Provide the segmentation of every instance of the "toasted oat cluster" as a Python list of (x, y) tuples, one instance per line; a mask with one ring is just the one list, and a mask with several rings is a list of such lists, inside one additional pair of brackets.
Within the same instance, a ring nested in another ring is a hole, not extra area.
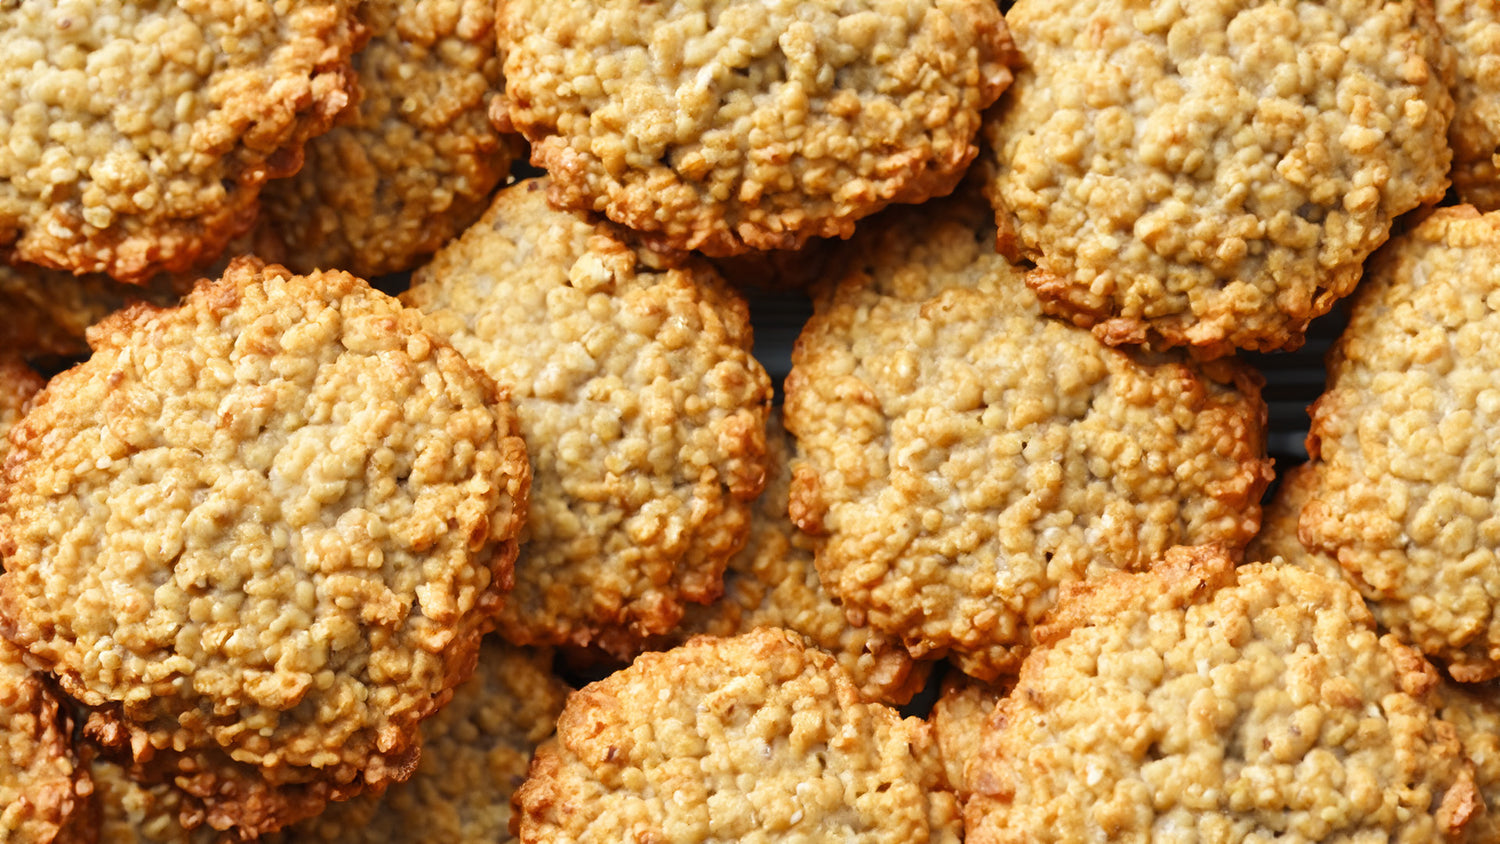
[(1063, 583), (1146, 566), (1175, 544), (1219, 542), (1241, 549), (1257, 529), (1259, 499), (1269, 477), (1258, 376), (1242, 365), (1222, 360), (1201, 366), (1173, 356), (1145, 356), (1106, 347), (1093, 334), (1044, 317), (1020, 270), (988, 248), (994, 237), (984, 207), (961, 200), (895, 216), (855, 238), (846, 270), (815, 297), (815, 313), (798, 340), (786, 389), (786, 422), (802, 450), (791, 494), (791, 515), (804, 530), (828, 537), (816, 554), (824, 586), (877, 630), (902, 639), (915, 656), (952, 654), (965, 671), (984, 680), (1015, 669)]
[(1064, 588), (1058, 612), (1021, 670), (1017, 688), (994, 709), (966, 775), (975, 795), (966, 803), (966, 840), (970, 843), (1071, 841), (1456, 841), (1480, 807), (1473, 773), (1452, 727), (1433, 716), (1437, 672), (1415, 651), (1379, 634), (1356, 592), (1339, 582), (1293, 566), (1254, 564), (1238, 569), (1216, 548), (1175, 549), (1153, 570)]
[(1452, 89), (1457, 108), (1448, 134), (1454, 157), (1451, 178), (1459, 199), (1486, 211), (1500, 210), (1500, 0), (1435, 0), (1437, 17), (1445, 39), (1453, 48), (1456, 55), (1456, 76)]
[(705, 603), (719, 596), (726, 561), (747, 541), (754, 502), (766, 478), (765, 422), (772, 385), (752, 356), (747, 305), (706, 264), (694, 259), (680, 264), (622, 240), (620, 231), (547, 206), (545, 180), (530, 180), (504, 189), (481, 221), (417, 272), (404, 301), (429, 314), (428, 326), (511, 391), (535, 471), (535, 492), (513, 589), (501, 612), (501, 632), (520, 643), (595, 645), (628, 657), (648, 636), (666, 633), (679, 624), (686, 603)]
[(350, 100), (353, 82), (348, 59), (364, 37), (347, 0), (311, 0), (295, 3), (248, 0), (187, 4), (157, 0), (69, 0), (65, 2), (7, 4), (0, 27), (0, 169), (0, 249), (9, 248), (19, 259), (75, 272), (103, 272), (125, 282), (141, 282), (161, 271), (185, 271), (211, 258), (254, 222), (257, 196), (265, 180), (297, 171), (303, 142), (325, 130)]
[(1334, 555), (1375, 608), (1382, 624), (1446, 665), (1455, 679), (1468, 682), (1500, 676), (1500, 516), (1495, 509), (1497, 445), (1491, 433), (1500, 423), (1500, 357), (1500, 213), (1481, 215), (1470, 206), (1438, 210), (1407, 235), (1393, 242), (1373, 260), (1346, 328), (1328, 361), (1328, 387), (1313, 408), (1308, 447), (1320, 482), (1301, 512), (1299, 533), (1309, 547)]
[(1001, 249), (1036, 262), (1027, 280), (1054, 312), (1088, 326), (1110, 344), (1191, 345), (1210, 355), (1242, 348), (1268, 350), (1299, 346), (1307, 324), (1354, 288), (1364, 258), (1384, 241), (1395, 216), (1443, 197), (1451, 154), (1445, 139), (1454, 107), (1448, 88), (1451, 61), (1427, 2), (1210, 0), (1153, 4), (1100, 0), (1059, 5), (1049, 0), (1019, 0), (1006, 17), (1025, 65), (986, 131), (995, 166), (989, 189), (1001, 230)]
[(494, 26), (495, 0), (364, 0), (358, 13), (370, 32), (370, 42), (352, 59), (363, 92), (357, 108), (342, 124), (306, 144), (304, 168), (293, 178), (268, 182), (263, 199), (265, 223), (284, 244), (289, 265), (300, 271), (339, 268), (368, 277), (412, 268), (483, 214), (490, 193), (510, 169), (518, 144), (492, 126), (489, 117), (491, 102), (503, 89)]
[(751, 0), (607, 0), (507, 0), (501, 4), (500, 27), (510, 122), (532, 142), (532, 161), (553, 176), (549, 197), (559, 206), (600, 212), (664, 245), (716, 255), (796, 247), (810, 237), (850, 236), (856, 220), (892, 203), (918, 202), (950, 192), (976, 154), (980, 114), (1008, 86), (1013, 52), (1000, 12), (992, 0), (818, 0), (798, 3)]
[(642, 655), (629, 667), (572, 695), (559, 720), (557, 737), (542, 745), (516, 798), (522, 842), (601, 841), (745, 842), (829, 840), (856, 842), (960, 841), (958, 801), (944, 788), (941, 762), (927, 724), (864, 699), (832, 657), (808, 645), (796, 633), (764, 628), (729, 640), (701, 636), (672, 651)]
[(212, 826), (264, 832), (321, 808), (321, 802), (406, 778), (417, 757), (416, 729), (472, 670), (480, 635), (489, 627), (510, 574), (530, 476), (514, 415), (485, 376), (420, 327), (421, 316), (345, 273), (295, 276), (280, 267), (242, 260), (219, 281), (201, 283), (178, 309), (138, 305), (92, 328), (93, 357), (50, 381), (13, 432), (0, 498), (0, 631), (53, 673), (68, 693), (92, 710), (89, 731), (106, 744), (128, 744), (139, 774), (170, 780), (204, 803)]

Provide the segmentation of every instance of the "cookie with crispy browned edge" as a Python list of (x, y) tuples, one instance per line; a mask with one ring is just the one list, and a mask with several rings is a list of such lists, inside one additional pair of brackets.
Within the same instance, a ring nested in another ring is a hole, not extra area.
[(175, 303), (188, 284), (160, 276), (145, 285), (125, 285), (100, 274), (76, 275), (29, 265), (13, 266), (0, 263), (0, 350), (29, 356), (81, 356), (87, 354), (86, 330), (89, 326), (131, 302), (143, 300), (163, 306)]
[(1015, 669), (1062, 583), (1147, 566), (1172, 544), (1218, 541), (1241, 549), (1259, 525), (1259, 500), (1271, 473), (1265, 450), (1266, 411), (1257, 373), (1236, 361), (1196, 364), (1174, 354), (1150, 356), (1107, 347), (1089, 332), (1044, 317), (1019, 268), (995, 253), (987, 207), (962, 197), (873, 221), (849, 243), (849, 262), (815, 297), (815, 313), (797, 341), (786, 389), (785, 420), (801, 451), (791, 495), (791, 515), (804, 530), (828, 537), (816, 556), (824, 587), (878, 631), (900, 638), (917, 657), (951, 654), (966, 672), (985, 680)]
[(1363, 260), (1386, 239), (1394, 217), (1443, 197), (1451, 155), (1445, 138), (1454, 107), (1449, 92), (1451, 54), (1439, 36), (1429, 0), (1336, 0), (1205, 0), (1160, 4), (1107, 0), (1059, 4), (1045, 0), (1019, 0), (1006, 17), (1026, 64), (985, 130), (996, 168), (989, 189), (1000, 227), (1002, 251), (1036, 262), (1027, 280), (1054, 312), (1087, 326), (1109, 344), (1191, 345), (1204, 355), (1298, 347), (1309, 322), (1354, 288)]
[(950, 788), (964, 800), (971, 792), (967, 782), (966, 771), (968, 764), (978, 752), (985, 725), (996, 707), (1013, 685), (1013, 677), (997, 684), (984, 683), (957, 672), (950, 672), (943, 680), (939, 699), (933, 705), (929, 717), (944, 765)]
[(534, 467), (534, 494), (513, 590), (501, 611), (500, 632), (517, 644), (597, 644), (626, 659), (638, 651), (646, 637), (671, 631), (688, 603), (706, 603), (720, 595), (724, 566), (748, 536), (751, 512), (766, 476), (765, 423), (771, 397), (770, 379), (751, 355), (752, 337), (747, 304), (699, 259), (668, 258), (628, 244), (616, 228), (548, 207), (544, 179), (504, 188), (483, 218), (418, 271), (403, 301), (428, 313), (428, 326), (511, 391)]
[(1495, 684), (1467, 685), (1444, 682), (1437, 692), (1438, 715), (1453, 727), (1463, 749), (1464, 754), (1474, 766), (1476, 783), (1484, 800), (1484, 809), (1466, 825), (1466, 840), (1475, 844), (1500, 841), (1500, 693)]
[(550, 199), (560, 207), (600, 212), (661, 245), (719, 256), (755, 250), (792, 249), (810, 237), (849, 237), (857, 220), (891, 203), (913, 203), (950, 192), (976, 153), (980, 114), (1008, 86), (1014, 54), (999, 10), (991, 0), (819, 0), (799, 3), (750, 0), (607, 1), (504, 0), (499, 15), (509, 121), (532, 142), (532, 163), (551, 173)]
[(242, 259), (218, 281), (202, 281), (177, 309), (131, 306), (90, 329), (91, 358), (52, 379), (14, 430), (0, 489), (0, 630), (56, 676), (66, 692), (92, 710), (87, 728), (100, 741), (129, 750), (138, 775), (171, 781), (205, 804), (208, 824), (255, 835), (313, 813), (324, 803), (406, 778), (416, 761), (418, 723), (438, 709), (468, 674), (510, 577), (530, 476), (514, 415), (489, 378), (420, 327), (422, 316), (344, 272), (297, 276), (282, 268)]
[[(9, 431), (18, 422), (31, 398), (44, 386), (45, 380), (17, 356), (0, 349), (0, 470), (2, 470), (9, 451)], [(3, 567), (3, 556), (0, 556), (0, 567)]]
[(1500, 0), (1435, 0), (1438, 21), (1446, 41), (1453, 46), (1456, 57), (1456, 72), (1453, 90), (1456, 108), (1448, 136), (1454, 155), (1451, 177), (1459, 199), (1486, 211), (1500, 210)]
[(1302, 509), (1322, 483), (1311, 464), (1303, 463), (1283, 473), (1271, 502), (1264, 508), (1261, 529), (1246, 547), (1244, 560), (1255, 562), (1269, 562), (1278, 557), (1290, 564), (1309, 569), (1336, 580), (1344, 579), (1345, 575), (1336, 558), (1326, 553), (1309, 549), (1300, 541), (1299, 524)]
[(523, 149), (517, 136), (502, 134), (491, 123), (488, 110), (503, 88), (494, 26), (495, 0), (364, 0), (358, 14), (371, 32), (369, 43), (353, 59), (361, 90), (360, 103), (331, 130), (307, 143), (305, 167), (293, 177), (268, 183), (262, 198), (262, 223), (284, 241), (288, 265), (299, 271), (339, 268), (367, 277), (408, 270), (476, 220), (486, 209), (491, 192)]
[(788, 515), (793, 445), (782, 428), (779, 414), (773, 414), (767, 425), (769, 480), (752, 516), (751, 535), (745, 547), (730, 559), (724, 575), (724, 593), (718, 601), (706, 606), (689, 606), (678, 629), (664, 642), (652, 642), (653, 648), (680, 644), (695, 635), (732, 636), (760, 627), (784, 627), (807, 637), (810, 642), (833, 655), (867, 698), (902, 705), (925, 685), (932, 663), (912, 659), (900, 642), (851, 621), (843, 606), (822, 586), (814, 563), (816, 539), (798, 530)]
[(992, 713), (967, 777), (974, 793), (965, 807), (966, 833), (970, 843), (1071, 841), (1460, 841), (1467, 824), (1481, 809), (1472, 767), (1463, 757), (1454, 729), (1435, 715), (1438, 672), (1417, 653), (1390, 636), (1379, 637), (1359, 595), (1345, 584), (1290, 565), (1251, 564), (1237, 569), (1219, 548), (1175, 548), (1153, 569), (1064, 587), (1054, 619), (1042, 629), (1015, 688)]
[(315, 0), (290, 4), (248, 0), (186, 5), (162, 1), (82, 0), (78, 2), (16, 4), (0, 20), (0, 110), (8, 119), (0, 133), (0, 245), (21, 260), (74, 272), (104, 272), (123, 282), (141, 282), (160, 272), (184, 272), (208, 261), (254, 222), (258, 192), (267, 179), (292, 173), (300, 167), (302, 143), (323, 131), (349, 102), (354, 83), (348, 60), (365, 36), (347, 0)]
[(1454, 678), (1468, 683), (1500, 675), (1500, 521), (1493, 502), (1500, 487), (1493, 465), (1500, 454), (1500, 367), (1500, 212), (1482, 215), (1469, 206), (1441, 209), (1387, 246), (1371, 262), (1344, 332), (1328, 356), (1328, 387), (1313, 407), (1308, 447), (1320, 483), (1301, 513), (1300, 536), (1309, 547), (1337, 557), (1386, 628), (1446, 664)]
[(671, 651), (642, 655), (630, 667), (573, 694), (559, 719), (557, 736), (542, 745), (515, 799), (520, 841), (527, 843), (580, 841), (762, 842), (817, 839), (857, 842), (957, 842), (960, 838), (958, 801), (945, 789), (941, 764), (927, 723), (863, 698), (834, 659), (790, 631), (763, 628), (735, 638), (698, 637)]
[(0, 840), (20, 844), (82, 844), (96, 840), (98, 820), (91, 779), (74, 750), (72, 742), (72, 723), (58, 695), (24, 664), (22, 651), (0, 638)]

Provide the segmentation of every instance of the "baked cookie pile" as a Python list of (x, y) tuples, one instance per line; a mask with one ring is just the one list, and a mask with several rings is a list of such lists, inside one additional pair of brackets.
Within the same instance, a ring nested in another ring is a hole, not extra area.
[[(1500, 842), (1500, 192), (1500, 6), (1490, 0), (1079, 0), (654, 0), (397, 0), (189, 3), (53, 0), (0, 7), (0, 842), (164, 842), (1297, 841)], [(1244, 353), (1290, 350), (1333, 308), (1348, 311), (1298, 467), (1270, 460), (1264, 376)], [(783, 372), (758, 360), (747, 289), (762, 301), (805, 297), (813, 307)]]

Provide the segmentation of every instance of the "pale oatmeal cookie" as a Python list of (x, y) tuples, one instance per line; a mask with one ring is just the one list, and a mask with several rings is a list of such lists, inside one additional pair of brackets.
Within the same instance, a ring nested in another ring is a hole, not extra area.
[(744, 549), (731, 558), (724, 574), (724, 595), (712, 605), (689, 607), (679, 627), (666, 644), (680, 644), (695, 635), (732, 636), (760, 627), (780, 627), (798, 632), (835, 657), (867, 698), (903, 705), (925, 685), (932, 663), (913, 660), (899, 641), (852, 623), (840, 602), (823, 588), (814, 563), (816, 540), (797, 529), (788, 516), (792, 447), (776, 414), (767, 425), (770, 478), (752, 518), (751, 536)]
[(109, 314), (134, 301), (146, 301), (163, 306), (173, 304), (190, 285), (187, 281), (158, 277), (143, 285), (125, 285), (100, 274), (76, 275), (29, 265), (13, 266), (0, 263), (0, 352), (13, 352), (28, 356), (82, 356), (88, 353), (86, 329)]
[(1352, 309), (1350, 323), (1328, 357), (1328, 387), (1313, 407), (1308, 449), (1321, 482), (1302, 511), (1299, 534), (1308, 547), (1334, 555), (1373, 606), (1380, 623), (1429, 655), (1446, 662), (1454, 679), (1469, 683), (1500, 675), (1500, 524), (1496, 462), (1500, 455), (1500, 236), (1500, 211), (1482, 216), (1470, 206), (1441, 209), (1375, 256)]
[(968, 764), (978, 752), (985, 725), (994, 709), (1010, 690), (1012, 683), (990, 684), (974, 680), (954, 671), (943, 680), (941, 697), (934, 704), (929, 717), (944, 765), (950, 788), (965, 800), (972, 790), (967, 785), (966, 770)]
[(849, 842), (958, 842), (961, 837), (957, 799), (945, 788), (941, 764), (928, 724), (863, 698), (834, 659), (787, 630), (762, 629), (731, 639), (699, 637), (672, 651), (642, 655), (633, 665), (572, 695), (558, 722), (558, 736), (542, 745), (516, 798), (519, 838), (527, 844), (576, 841), (669, 841), (681, 844), (830, 840)]
[(849, 237), (857, 220), (891, 203), (910, 203), (950, 192), (976, 153), (980, 113), (1008, 86), (1014, 53), (999, 10), (991, 0), (669, 0), (660, 3), (637, 0), (503, 0), (499, 15), (509, 120), (532, 142), (532, 161), (554, 177), (548, 196), (557, 206), (600, 212), (663, 245), (721, 256), (753, 250), (792, 249), (810, 237)]
[(1451, 177), (1459, 199), (1486, 211), (1500, 210), (1500, 0), (1435, 0), (1438, 21), (1447, 42), (1452, 45), (1456, 54), (1456, 79), (1452, 90), (1457, 107), (1448, 135), (1454, 156)]
[(0, 841), (22, 844), (83, 844), (97, 840), (97, 827), (92, 782), (85, 767), (79, 761), (72, 744), (72, 724), (59, 697), (23, 663), (23, 652), (0, 638)]
[(297, 171), (303, 142), (323, 131), (349, 102), (353, 83), (348, 60), (364, 38), (350, 0), (171, 2), (164, 0), (59, 0), (45, 3), (7, 3), (0, 17), (0, 218), (0, 251), (7, 247), (21, 260), (76, 272), (103, 272), (125, 282), (142, 282), (159, 271), (182, 272), (207, 261), (254, 222), (257, 196), (265, 180)]
[(513, 590), (502, 611), (500, 632), (517, 644), (597, 644), (625, 659), (639, 650), (645, 637), (669, 632), (679, 621), (686, 603), (708, 603), (720, 594), (724, 566), (747, 539), (753, 505), (766, 477), (765, 422), (771, 396), (770, 379), (750, 354), (752, 339), (747, 306), (706, 264), (692, 258), (679, 263), (626, 244), (616, 228), (548, 207), (545, 180), (530, 180), (504, 189), (484, 218), (417, 272), (404, 301), (429, 313), (428, 326), (511, 391), (534, 466), (534, 496)]
[(289, 266), (300, 271), (339, 268), (367, 277), (410, 269), (482, 215), (490, 194), (522, 150), (517, 136), (501, 134), (491, 123), (488, 110), (503, 88), (494, 25), (496, 0), (364, 0), (359, 13), (371, 34), (369, 44), (352, 59), (363, 92), (358, 107), (335, 128), (306, 144), (306, 164), (294, 178), (269, 182), (263, 196), (262, 222), (284, 241)]
[(1445, 139), (1454, 106), (1447, 87), (1453, 64), (1426, 1), (1197, 0), (1153, 4), (1134, 0), (1090, 0), (1062, 5), (1046, 0), (1020, 0), (1006, 17), (1027, 64), (985, 131), (997, 166), (989, 189), (1000, 225), (1002, 251), (1036, 262), (1027, 280), (1055, 312), (1069, 317), (1112, 344), (1192, 345), (1205, 355), (1225, 354), (1235, 347), (1266, 350), (1300, 346), (1307, 324), (1354, 288), (1364, 258), (1384, 241), (1395, 216), (1443, 197), (1451, 155)]
[(786, 423), (802, 450), (791, 493), (791, 515), (804, 530), (828, 537), (816, 556), (824, 586), (874, 629), (901, 639), (918, 658), (951, 654), (966, 672), (984, 680), (1015, 669), (1062, 583), (1147, 566), (1172, 544), (1221, 541), (1239, 550), (1254, 534), (1271, 465), (1264, 455), (1266, 412), (1254, 370), (1230, 360), (1198, 365), (1174, 355), (1143, 356), (1107, 347), (1088, 332), (1044, 317), (1020, 270), (993, 251), (987, 207), (961, 199), (891, 216), (866, 228), (849, 244), (850, 262), (815, 298), (815, 313), (798, 340), (786, 389)]
[(530, 476), (514, 415), (486, 376), (420, 327), (421, 316), (343, 272), (301, 276), (245, 259), (232, 264), (222, 280), (201, 282), (178, 309), (131, 306), (90, 329), (93, 357), (52, 379), (11, 434), (12, 453), (0, 478), (0, 632), (30, 652), (90, 713), (88, 732), (107, 744), (129, 749), (139, 773), (169, 780), (205, 804), (207, 824), (253, 836), (315, 812), (325, 802), (406, 778), (417, 758), (417, 724), (440, 707), (469, 672), (510, 577)]
[(1437, 672), (1420, 654), (1388, 636), (1380, 637), (1358, 594), (1341, 582), (1289, 565), (1250, 564), (1237, 570), (1221, 549), (1176, 548), (1154, 569), (1065, 587), (1053, 622), (1043, 629), (1014, 689), (992, 713), (967, 777), (975, 792), (964, 808), (968, 843), (1081, 841), (1154, 842), (1240, 841), (1415, 842), (1457, 841), (1482, 805), (1453, 727), (1435, 717)]

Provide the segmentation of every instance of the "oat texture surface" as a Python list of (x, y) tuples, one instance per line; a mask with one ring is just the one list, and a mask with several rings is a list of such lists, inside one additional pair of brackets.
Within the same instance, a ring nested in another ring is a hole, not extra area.
[(1445, 40), (1452, 46), (1456, 55), (1456, 75), (1453, 91), (1456, 109), (1449, 135), (1454, 157), (1451, 177), (1459, 199), (1486, 211), (1500, 210), (1500, 0), (1436, 0), (1435, 5)]
[(86, 768), (80, 764), (73, 747), (69, 721), (64, 717), (65, 705), (22, 661), (23, 652), (0, 638), (0, 841), (34, 844), (84, 844), (97, 834), (90, 812), (92, 786)]

